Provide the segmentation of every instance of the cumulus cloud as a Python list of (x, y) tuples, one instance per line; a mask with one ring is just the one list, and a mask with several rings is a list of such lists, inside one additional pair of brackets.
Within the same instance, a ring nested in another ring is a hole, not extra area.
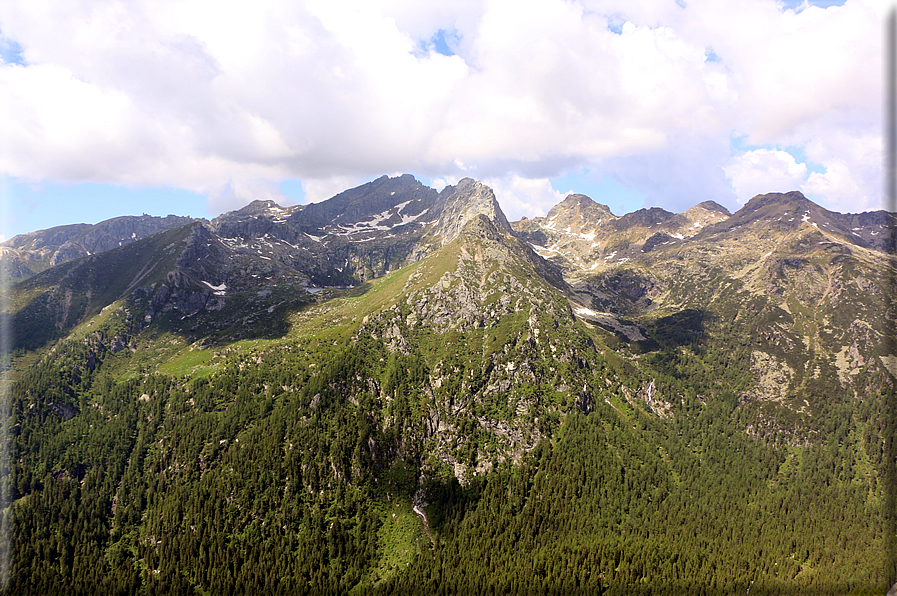
[(487, 178), (483, 182), (492, 188), (504, 212), (509, 220), (513, 221), (525, 217), (537, 217), (544, 216), (553, 206), (562, 201), (566, 194), (554, 190), (548, 178), (534, 179), (513, 174), (509, 176), (498, 178)]
[[(0, 134), (7, 142), (0, 159), (1, 171), (19, 179), (174, 186), (205, 193), (215, 211), (237, 207), (255, 198), (278, 198), (277, 181), (301, 178), (308, 200), (319, 200), (385, 172), (407, 171), (447, 182), (468, 175), (495, 182), (504, 208), (519, 215), (538, 215), (552, 198), (547, 179), (586, 167), (645, 193), (651, 203), (679, 210), (701, 200), (731, 201), (727, 175), (737, 195), (776, 190), (762, 185), (798, 181), (820, 201), (844, 206), (858, 196), (870, 207), (881, 202), (880, 163), (861, 147), (881, 147), (881, 73), (883, 1), (848, 0), (840, 7), (788, 10), (775, 0), (626, 2), (622, 0), (466, 0), (449, 4), (398, 0), (266, 2), (244, 5), (195, 0), (151, 2), (10, 0), (0, 12), (0, 30), (22, 60), (0, 64), (0, 111), (14, 116), (0, 120)], [(732, 157), (726, 143), (735, 135), (762, 147), (800, 146), (826, 173), (796, 174), (801, 166), (771, 149), (757, 149)], [(432, 41), (439, 31), (448, 31), (452, 56), (437, 52)]]
[(806, 145), (806, 154), (809, 161), (825, 164), (825, 173), (814, 172), (810, 174), (804, 188), (810, 197), (822, 199), (833, 210), (853, 212), (882, 209), (882, 199), (884, 144), (882, 136), (872, 132), (865, 133), (844, 127), (816, 137)]
[(746, 152), (733, 159), (724, 169), (727, 176), (731, 179), (733, 188), (738, 198), (739, 203), (744, 203), (756, 195), (774, 192), (786, 192), (800, 188), (807, 176), (807, 165), (797, 162), (791, 154), (781, 150), (760, 149)]

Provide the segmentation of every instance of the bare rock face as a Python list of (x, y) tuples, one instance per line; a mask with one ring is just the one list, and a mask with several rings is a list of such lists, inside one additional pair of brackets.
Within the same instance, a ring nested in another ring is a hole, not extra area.
[[(412, 356), (424, 337), (440, 334), (448, 344), (447, 354), (473, 337), (483, 337), (483, 347), (465, 361), (446, 355), (419, 382), (427, 403), (421, 409), (423, 423), (407, 434), (427, 444), (433, 459), (426, 465), (451, 471), (462, 484), (501, 461), (518, 461), (536, 445), (549, 427), (550, 413), (572, 408), (590, 412), (597, 398), (588, 387), (591, 372), (585, 363), (596, 348), (579, 330), (566, 299), (558, 293), (550, 275), (541, 270), (547, 265), (522, 241), (503, 227), (499, 211), (489, 214), (476, 211), (481, 207), (488, 209), (491, 190), (470, 186), (461, 196), (472, 201), (471, 209), (457, 209), (455, 214), (471, 216), (449, 246), (437, 251), (409, 276), (397, 304), (365, 318), (354, 336), (379, 339), (390, 352)], [(469, 438), (474, 430), (497, 447), (493, 452), (470, 443)], [(380, 398), (385, 404), (398, 399), (394, 389), (381, 388)], [(548, 393), (558, 398), (549, 404)], [(540, 387), (535, 393), (523, 388)], [(574, 370), (568, 377), (560, 371)]]
[(590, 232), (603, 223), (618, 219), (610, 210), (608, 206), (594, 201), (586, 195), (580, 194), (570, 194), (560, 203), (554, 207), (548, 212), (547, 219), (554, 222), (554, 228), (565, 229), (569, 226), (571, 232), (584, 233)]
[(659, 208), (641, 209), (619, 217), (614, 215), (608, 207), (580, 194), (571, 194), (550, 210), (545, 218), (524, 219), (511, 225), (530, 243), (539, 255), (556, 263), (564, 269), (571, 282), (624, 264), (663, 245), (673, 245), (697, 234), (705, 227), (728, 218), (730, 214), (725, 208), (712, 201), (707, 201), (677, 215)]
[(455, 186), (447, 186), (440, 194), (439, 199), (443, 204), (442, 211), (434, 231), (441, 237), (441, 243), (445, 245), (458, 237), (467, 224), (482, 214), (501, 230), (513, 235), (512, 229), (496, 200), (492, 189), (478, 181), (468, 178), (464, 178)]

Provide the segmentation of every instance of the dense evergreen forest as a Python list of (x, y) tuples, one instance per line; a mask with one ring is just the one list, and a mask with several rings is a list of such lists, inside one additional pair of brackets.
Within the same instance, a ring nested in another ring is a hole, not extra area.
[[(473, 386), (488, 363), (483, 349), (447, 354), (443, 337), (399, 353), (374, 334), (307, 336), (224, 353), (224, 366), (206, 375), (124, 374), (136, 356), (129, 349), (113, 354), (98, 342), (66, 340), (19, 370), (11, 394), (13, 415), (10, 481), (13, 546), (10, 593), (241, 594), (882, 594), (888, 588), (885, 462), (893, 427), (885, 413), (891, 391), (859, 397), (830, 391), (824, 410), (803, 418), (800, 431), (765, 415), (762, 405), (741, 403), (735, 396), (748, 383), (746, 343), (720, 333), (715, 341), (669, 337), (643, 355), (638, 369), (612, 351), (613, 337), (597, 334), (592, 359), (573, 363), (592, 400), (544, 411), (537, 445), (517, 462), (502, 457), (473, 413), (461, 421), (463, 440), (452, 448), (459, 461), (490, 464), (460, 479), (429, 454), (426, 412), (434, 397), (423, 390), (438, 360), (454, 357), (458, 377)], [(628, 391), (650, 381), (659, 393), (681, 397), (659, 416)], [(547, 374), (526, 391), (549, 402), (558, 378)], [(479, 404), (500, 416), (507, 404)], [(512, 332), (492, 349), (516, 340)]]

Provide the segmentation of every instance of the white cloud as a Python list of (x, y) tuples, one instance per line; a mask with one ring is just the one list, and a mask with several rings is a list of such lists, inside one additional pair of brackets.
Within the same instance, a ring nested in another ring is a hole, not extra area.
[(207, 190), (210, 209), (215, 212), (221, 212), (235, 209), (254, 200), (273, 200), (281, 205), (288, 205), (294, 202), (284, 196), (277, 184), (264, 177), (241, 177), (231, 179), (225, 184)]
[(774, 192), (786, 192), (799, 189), (807, 177), (807, 168), (805, 164), (797, 163), (793, 156), (785, 151), (762, 149), (746, 152), (736, 157), (724, 168), (726, 175), (730, 180), (739, 202), (744, 203), (756, 195)]
[[(819, 200), (847, 206), (856, 196), (872, 207), (881, 201), (880, 164), (859, 147), (880, 147), (883, 1), (849, 0), (841, 7), (783, 10), (775, 0), (688, 0), (684, 8), (671, 1), (575, 0), (469, 0), (450, 4), (395, 0), (341, 2), (269, 0), (249, 5), (202, 0), (148, 2), (9, 0), (0, 15), (2, 34), (21, 46), (24, 65), (0, 63), (0, 112), (15, 116), (0, 120), (0, 135), (6, 140), (0, 170), (17, 178), (175, 186), (208, 193), (213, 209), (233, 208), (254, 198), (276, 196), (279, 179), (303, 179), (309, 200), (320, 200), (385, 172), (411, 171), (447, 181), (465, 175), (499, 181), (508, 192), (506, 210), (535, 214), (549, 198), (546, 179), (585, 166), (638, 188), (654, 204), (684, 208), (688, 198), (722, 200), (730, 196), (720, 172), (724, 165), (737, 193), (773, 191), (758, 185), (799, 181)], [(755, 145), (805, 147), (808, 159), (827, 168), (825, 175), (796, 176), (799, 166), (778, 155), (752, 152), (731, 162), (725, 145), (734, 134)], [(439, 28), (456, 32), (455, 57), (422, 50)]]
[(303, 182), (303, 189), (305, 193), (305, 202), (313, 203), (322, 201), (328, 199), (345, 190), (358, 186), (366, 181), (365, 179), (357, 176), (334, 176), (322, 179), (309, 179)]
[(566, 194), (554, 190), (547, 178), (538, 179), (526, 178), (514, 174), (500, 178), (488, 178), (483, 182), (491, 187), (507, 218), (511, 221), (517, 220), (523, 217), (537, 217), (544, 216), (553, 206), (562, 201)]
[(735, 206), (735, 197), (730, 189), (723, 167), (731, 152), (728, 139), (718, 136), (678, 135), (670, 139), (669, 145), (657, 149), (627, 156), (605, 160), (604, 167), (609, 176), (623, 187), (643, 193), (648, 197), (649, 204), (644, 206), (661, 205), (672, 212), (681, 212), (703, 201), (713, 200), (731, 208)]
[(839, 203), (844, 203), (841, 210), (852, 211), (861, 211), (869, 205), (868, 197), (862, 195), (862, 190), (856, 182), (848, 169), (843, 162), (829, 163), (828, 169), (823, 173), (814, 172), (809, 175), (805, 188), (813, 195), (829, 197), (831, 204), (833, 197)]
[(818, 136), (807, 145), (806, 152), (809, 161), (824, 165), (826, 171), (822, 173), (812, 172), (804, 188), (811, 199), (824, 201), (829, 208), (839, 211), (855, 212), (882, 209), (882, 200), (884, 143), (881, 136), (871, 132), (865, 135), (852, 131), (847, 133), (848, 127), (841, 127), (827, 134)]

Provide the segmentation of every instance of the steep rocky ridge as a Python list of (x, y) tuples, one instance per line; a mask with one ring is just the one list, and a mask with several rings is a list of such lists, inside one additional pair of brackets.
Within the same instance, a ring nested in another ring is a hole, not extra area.
[[(519, 461), (557, 421), (560, 413), (574, 407), (587, 412), (603, 387), (597, 385), (597, 372), (605, 370), (595, 360), (595, 348), (587, 334), (578, 328), (567, 301), (537, 271), (541, 259), (497, 222), (480, 213), (469, 220), (452, 241), (410, 269), (391, 306), (365, 319), (353, 335), (355, 344), (369, 337), (383, 342), (389, 351), (423, 361), (429, 374), (420, 386), (424, 411), (420, 426), (406, 420), (403, 436), (422, 445), (429, 459), (424, 467), (425, 473), (437, 475), (444, 469), (464, 482), (506, 460)], [(394, 405), (397, 395), (381, 394), (385, 407)], [(407, 454), (416, 452), (410, 443), (401, 447)]]
[(481, 215), (494, 222), (499, 229), (508, 233), (512, 233), (512, 229), (500, 208), (491, 189), (480, 182), (465, 177), (455, 186), (448, 186), (438, 195), (441, 206), (440, 214), (433, 233), (441, 238), (441, 243), (445, 244), (455, 239), (469, 222)]
[(592, 273), (607, 270), (627, 262), (643, 252), (651, 252), (658, 244), (671, 244), (696, 234), (703, 227), (728, 218), (728, 210), (711, 201), (702, 203), (681, 214), (674, 214), (659, 208), (642, 209), (619, 217), (612, 214), (607, 206), (595, 202), (585, 195), (571, 194), (551, 210), (545, 218), (524, 219), (511, 224), (535, 249), (540, 255), (561, 265), (570, 279), (579, 279)]
[(281, 268), (306, 276), (311, 284), (328, 285), (349, 285), (370, 279), (422, 258), (440, 246), (454, 239), (468, 222), (479, 214), (485, 215), (506, 232), (511, 229), (490, 188), (467, 177), (455, 186), (448, 186), (438, 193), (407, 174), (396, 178), (383, 177), (337, 195), (323, 202), (303, 206), (284, 208), (270, 202), (256, 202), (238, 211), (222, 215), (211, 222), (211, 229), (238, 253), (249, 255), (255, 254), (278, 263)]
[(197, 220), (193, 218), (170, 215), (163, 217), (145, 215), (116, 217), (96, 224), (77, 224), (61, 226), (16, 236), (0, 245), (0, 258), (11, 280), (23, 279), (48, 268), (80, 257), (96, 254), (167, 230), (186, 225)]

